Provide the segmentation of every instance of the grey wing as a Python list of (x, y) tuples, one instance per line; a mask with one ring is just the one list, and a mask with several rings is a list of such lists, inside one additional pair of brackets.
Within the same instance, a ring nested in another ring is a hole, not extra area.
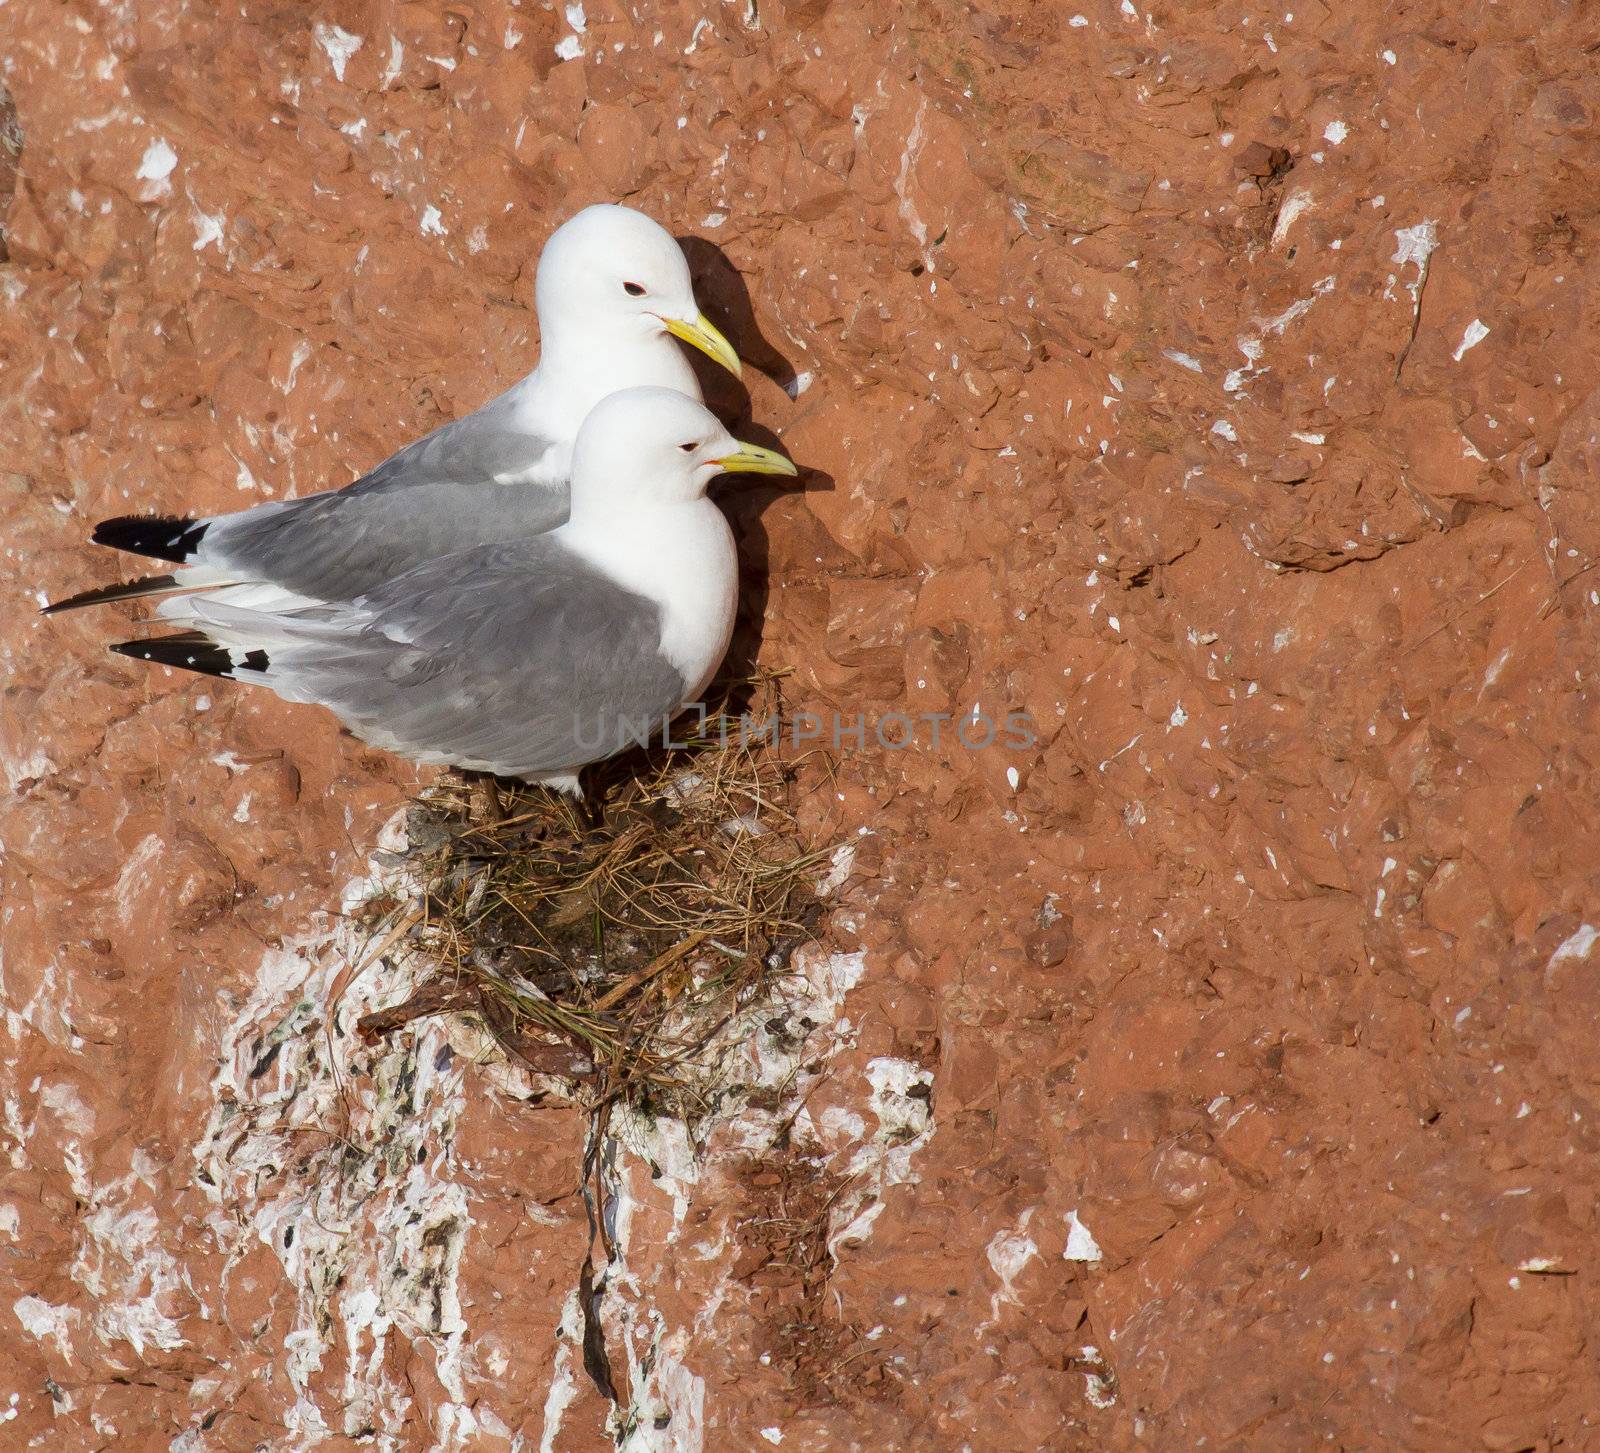
[[(527, 778), (574, 769), (643, 739), (681, 707), (690, 683), (660, 652), (660, 609), (654, 602), (616, 585), (549, 538), (469, 550), (429, 562), (345, 609), (303, 611), (278, 619), (266, 649), (271, 662), (262, 679), (284, 696), (327, 705), (362, 739), (416, 758)], [(209, 620), (253, 614), (200, 599), (195, 613)]]
[(537, 535), (564, 522), (569, 505), (566, 478), (552, 478), (557, 450), (553, 441), (518, 428), (515, 409), (509, 394), (411, 444), (344, 489), (265, 505), (211, 521), (197, 560), (248, 580), (268, 582), (317, 600), (349, 601), (433, 557), (491, 542)]

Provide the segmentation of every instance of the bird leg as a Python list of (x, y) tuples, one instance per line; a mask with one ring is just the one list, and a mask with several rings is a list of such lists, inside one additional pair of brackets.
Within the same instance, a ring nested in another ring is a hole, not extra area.
[[(575, 795), (575, 807), (584, 831), (585, 836), (592, 836), (600, 831), (605, 825), (605, 795), (603, 789), (584, 790), (580, 778), (579, 789)], [(594, 777), (591, 773), (591, 784)]]
[(505, 819), (505, 811), (499, 794), (497, 780), (493, 774), (473, 772), (464, 774), (468, 776), (472, 786), (468, 809), (469, 820), (475, 824), (498, 824)]

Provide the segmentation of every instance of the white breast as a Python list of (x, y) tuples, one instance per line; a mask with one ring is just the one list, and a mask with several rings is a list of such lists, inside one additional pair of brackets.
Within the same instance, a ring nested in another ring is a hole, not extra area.
[(661, 652), (687, 681), (686, 701), (695, 699), (716, 673), (731, 641), (737, 603), (737, 554), (731, 530), (720, 510), (706, 498), (631, 512), (603, 529), (563, 526), (562, 538), (569, 547), (624, 588), (653, 600), (662, 607)]

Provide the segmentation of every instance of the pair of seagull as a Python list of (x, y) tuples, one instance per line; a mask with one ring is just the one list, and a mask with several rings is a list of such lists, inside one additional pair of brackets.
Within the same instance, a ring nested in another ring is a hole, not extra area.
[(796, 474), (783, 454), (735, 440), (708, 410), (679, 338), (739, 375), (738, 355), (697, 306), (685, 254), (667, 231), (636, 210), (601, 204), (577, 213), (549, 238), (535, 280), (542, 353), (536, 370), (486, 406), (416, 441), (346, 488), (209, 518), (121, 517), (97, 525), (94, 542), (174, 564), (171, 572), (82, 593), (47, 607), (46, 613), (150, 595), (164, 596), (155, 613), (179, 632), (111, 647), (126, 656), (270, 687), (282, 698), (327, 706), (360, 739), (416, 760), (536, 781), (577, 794), (579, 768), (613, 754), (699, 696), (715, 674), (731, 639), (737, 596), (737, 560), (731, 530), (705, 490), (719, 473)]

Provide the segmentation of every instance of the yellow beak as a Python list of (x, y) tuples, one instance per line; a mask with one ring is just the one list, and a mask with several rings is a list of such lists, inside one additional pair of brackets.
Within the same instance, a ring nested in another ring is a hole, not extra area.
[(737, 440), (738, 450), (715, 461), (721, 471), (729, 473), (749, 473), (795, 477), (798, 473), (796, 465), (781, 453)]
[(690, 344), (724, 367), (736, 377), (742, 378), (742, 367), (740, 359), (729, 342), (704, 314), (700, 313), (693, 321), (671, 318), (662, 318), (667, 331), (676, 337)]

